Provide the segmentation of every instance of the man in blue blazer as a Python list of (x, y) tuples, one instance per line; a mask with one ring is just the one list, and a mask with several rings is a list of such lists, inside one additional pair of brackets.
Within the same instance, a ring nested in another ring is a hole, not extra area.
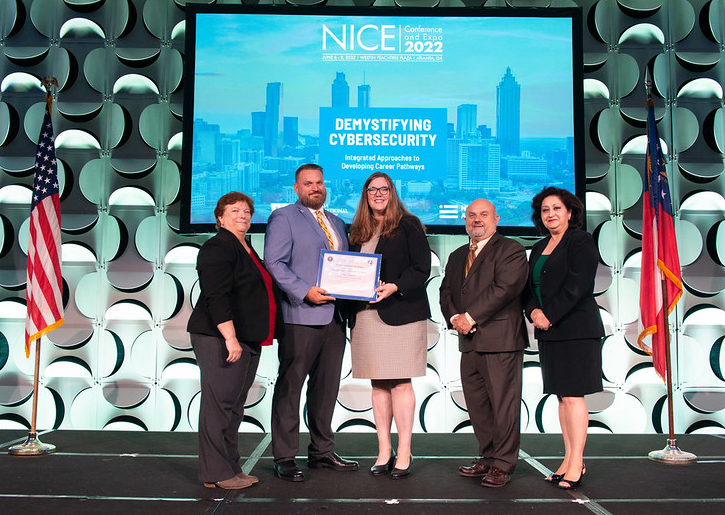
[(334, 438), (331, 423), (338, 392), (345, 344), (345, 323), (336, 306), (334, 298), (316, 284), (321, 249), (348, 250), (347, 232), (344, 222), (338, 217), (322, 209), (326, 198), (326, 191), (321, 166), (306, 163), (296, 171), (294, 189), (299, 199), (296, 203), (273, 211), (269, 219), (266, 233), (264, 255), (266, 265), (282, 292), (281, 304), (286, 334), (279, 341), (279, 371), (273, 395), (271, 432), (276, 476), (289, 481), (305, 481), (305, 476), (294, 460), (299, 448), (299, 407), (302, 388), (308, 376), (307, 397), (307, 411), (311, 442), (308, 449), (308, 464), (310, 468), (323, 467), (345, 471), (358, 469), (358, 462), (343, 459), (334, 452)]

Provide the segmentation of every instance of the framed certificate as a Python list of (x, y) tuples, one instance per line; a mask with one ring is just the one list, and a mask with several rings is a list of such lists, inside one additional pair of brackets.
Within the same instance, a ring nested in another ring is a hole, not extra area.
[(375, 290), (378, 286), (381, 261), (381, 255), (354, 252), (334, 251), (324, 249), (320, 250), (320, 259), (317, 282), (317, 286), (327, 291), (327, 295), (337, 298), (366, 301), (374, 301), (377, 297)]

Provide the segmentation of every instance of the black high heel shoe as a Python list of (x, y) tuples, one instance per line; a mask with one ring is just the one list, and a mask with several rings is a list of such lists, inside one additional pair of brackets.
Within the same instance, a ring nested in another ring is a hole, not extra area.
[(399, 479), (407, 476), (410, 474), (411, 468), (413, 462), (413, 458), (411, 455), (408, 467), (404, 469), (397, 468), (397, 466), (391, 471), (390, 476), (391, 479)]
[(578, 480), (574, 481), (562, 478), (559, 482), (558, 487), (561, 489), (566, 490), (575, 489), (581, 485), (583, 477), (587, 468), (583, 467), (582, 471)]
[(564, 474), (559, 474), (553, 473), (548, 476), (544, 478), (544, 481), (551, 483), (557, 483), (563, 479), (564, 478)]
[[(560, 474), (552, 473), (543, 480), (550, 483), (558, 483), (564, 478), (565, 474)], [(586, 466), (584, 463), (581, 476), (585, 475), (586, 473)], [(581, 477), (580, 480), (581, 482)]]
[(388, 473), (392, 471), (394, 467), (396, 457), (394, 452), (391, 452), (390, 458), (385, 464), (379, 465), (374, 465), (370, 468), (370, 472), (374, 475), (383, 475)]

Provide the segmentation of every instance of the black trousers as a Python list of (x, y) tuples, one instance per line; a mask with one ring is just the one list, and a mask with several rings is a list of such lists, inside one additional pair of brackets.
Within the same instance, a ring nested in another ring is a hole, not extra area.
[(216, 337), (191, 333), (190, 338), (200, 371), (201, 393), (198, 434), (199, 454), (199, 479), (204, 482), (216, 482), (232, 478), (241, 471), (238, 448), (238, 431), (244, 415), (244, 406), (248, 392), (254, 381), (261, 354), (259, 346), (255, 348), (242, 343), (242, 354), (239, 360), (233, 363), (227, 363), (226, 359), (228, 355), (224, 340)]
[(522, 388), (523, 351), (492, 353), (484, 353), (472, 351), (462, 353), (460, 365), (463, 392), (472, 426), (479, 444), (479, 456), (487, 458), (491, 466), (512, 474), (517, 462), (520, 444), (520, 423)]
[(294, 459), (299, 450), (300, 412), (300, 401), (305, 380), (309, 377), (307, 385), (307, 418), (311, 441), (308, 450), (308, 456), (317, 457), (328, 455), (334, 451), (334, 438), (331, 423), (338, 394), (345, 343), (345, 324), (334, 319), (330, 324), (319, 326), (309, 326), (285, 323), (285, 335), (279, 342), (279, 371), (274, 390), (271, 425), (274, 462), (279, 462)]

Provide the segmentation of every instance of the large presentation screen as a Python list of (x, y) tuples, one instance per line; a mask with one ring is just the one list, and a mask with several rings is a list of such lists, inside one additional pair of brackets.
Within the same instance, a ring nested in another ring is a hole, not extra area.
[(304, 162), (322, 165), (327, 189), (326, 207), (348, 223), (352, 222), (366, 177), (378, 170), (390, 175), (406, 207), (423, 221), (430, 233), (463, 233), (465, 207), (470, 201), (484, 196), (496, 205), (500, 219), (499, 227), (509, 234), (533, 234), (530, 206), (533, 195), (547, 185), (563, 187), (582, 196), (583, 191), (581, 18), (580, 9), (504, 9), (296, 8), (188, 4), (183, 162), (182, 231), (203, 232), (213, 230), (213, 209), (220, 195), (233, 190), (246, 192), (256, 202), (252, 231), (262, 231), (272, 210), (297, 201), (293, 188), (295, 170)]

